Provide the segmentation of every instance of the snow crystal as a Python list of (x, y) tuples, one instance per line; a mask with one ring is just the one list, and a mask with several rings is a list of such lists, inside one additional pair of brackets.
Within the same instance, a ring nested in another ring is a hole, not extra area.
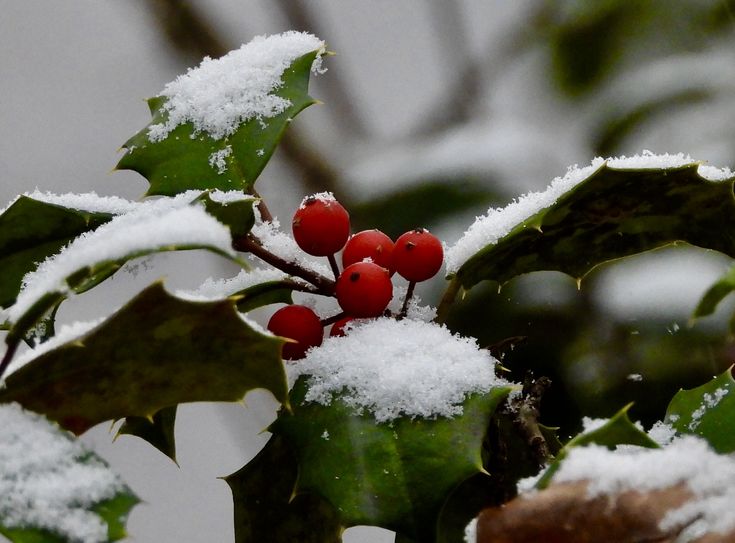
[(309, 195), (303, 198), (300, 204), (299, 209), (303, 209), (306, 207), (307, 203), (316, 200), (327, 203), (335, 202), (337, 201), (332, 192), (322, 192)]
[[(652, 169), (673, 168), (700, 163), (683, 154), (667, 154), (657, 155), (645, 150), (641, 155), (629, 157), (605, 158), (596, 157), (589, 166), (582, 168), (571, 166), (565, 176), (555, 178), (544, 192), (531, 192), (521, 196), (503, 208), (490, 208), (485, 216), (477, 217), (475, 221), (459, 240), (446, 251), (445, 259), (448, 273), (453, 274), (471, 257), (485, 247), (496, 243), (516, 226), (522, 224), (535, 214), (552, 205), (561, 197), (604, 165), (616, 169)], [(723, 180), (733, 177), (730, 171), (699, 165), (698, 173), (709, 180)]]
[(676, 430), (667, 422), (661, 421), (657, 421), (648, 432), (648, 436), (654, 441), (661, 446), (667, 446), (673, 441), (677, 434)]
[(633, 382), (642, 382), (643, 380), (643, 376), (639, 373), (631, 373), (626, 376), (626, 379)]
[(211, 154), (208, 162), (210, 166), (216, 170), (219, 175), (223, 174), (227, 168), (226, 158), (232, 154), (232, 148), (229, 144), (226, 147)]
[(148, 136), (151, 141), (161, 141), (179, 125), (190, 122), (194, 125), (195, 133), (205, 132), (216, 140), (233, 134), (241, 123), (254, 119), (270, 118), (282, 113), (291, 105), (291, 101), (273, 94), (282, 84), (283, 71), (296, 59), (312, 51), (317, 51), (318, 55), (311, 68), (313, 73), (321, 73), (321, 55), (325, 50), (325, 43), (309, 33), (290, 31), (279, 35), (258, 36), (248, 43), (218, 59), (205, 58), (198, 67), (190, 70), (165, 86), (160, 95), (168, 99), (163, 106), (169, 116), (164, 123), (153, 125), (149, 128)]
[(688, 426), (689, 431), (694, 431), (699, 426), (701, 419), (709, 409), (716, 407), (723, 398), (729, 393), (729, 389), (725, 387), (716, 390), (711, 394), (706, 392), (703, 396), (701, 405), (691, 414), (692, 419)]
[(703, 439), (692, 436), (685, 436), (675, 440), (667, 447), (660, 449), (628, 448), (624, 451), (610, 451), (605, 447), (593, 445), (571, 449), (552, 480), (556, 483), (588, 480), (588, 496), (615, 495), (627, 491), (648, 491), (673, 487), (685, 483), (694, 496), (687, 504), (668, 513), (659, 526), (664, 530), (678, 530), (686, 526), (683, 537), (677, 541), (689, 541), (693, 535), (708, 532), (725, 533), (735, 529), (735, 518), (732, 514), (732, 504), (735, 499), (735, 461), (732, 457), (716, 454)]
[(222, 299), (258, 284), (267, 282), (283, 280), (288, 277), (285, 273), (274, 268), (262, 268), (264, 269), (243, 270), (236, 276), (232, 278), (222, 279), (215, 279), (209, 278), (201, 285), (197, 289), (191, 290), (180, 290), (176, 291), (176, 296), (186, 299), (196, 301), (205, 301)]
[(111, 498), (126, 488), (121, 480), (100, 461), (94, 459), (80, 444), (53, 427), (41, 416), (25, 411), (15, 403), (0, 406), (0, 506), (0, 522), (7, 528), (30, 526), (46, 529), (60, 535), (66, 540), (82, 543), (100, 543), (108, 540), (106, 524), (95, 514), (86, 510), (100, 502)]
[(218, 189), (217, 190), (213, 190), (208, 193), (211, 200), (218, 203), (226, 204), (254, 198), (251, 194), (247, 194), (242, 191), (235, 190), (227, 191), (222, 191)]
[(465, 528), (464, 535), (464, 543), (477, 543), (477, 518), (471, 520)]
[[(422, 305), (421, 297), (414, 292), (414, 293), (408, 305), (406, 315), (407, 319), (427, 322), (432, 321), (436, 316), (436, 308), (432, 306)], [(394, 285), (393, 290), (393, 296), (387, 308), (393, 313), (397, 315), (400, 311), (407, 292), (407, 287), (400, 285)]]
[(14, 305), (9, 308), (10, 320), (15, 321), (46, 293), (51, 292), (69, 293), (66, 278), (76, 271), (100, 262), (118, 260), (136, 252), (151, 251), (176, 245), (205, 245), (217, 247), (224, 252), (233, 254), (229, 229), (210, 216), (199, 206), (176, 207), (187, 200), (184, 195), (179, 197), (139, 204), (135, 211), (118, 216), (94, 231), (85, 233), (74, 240), (59, 253), (43, 261), (36, 270), (28, 273), (23, 280), (23, 286)]
[(16, 357), (12, 361), (3, 377), (4, 378), (16, 371), (31, 361), (45, 353), (63, 344), (71, 341), (84, 335), (102, 322), (102, 318), (97, 320), (86, 322), (77, 322), (62, 325), (53, 337)]
[(287, 366), (292, 384), (299, 375), (308, 375), (308, 390), (304, 401), (329, 405), (335, 395), (340, 394), (340, 399), (360, 413), (366, 410), (372, 413), (378, 422), (387, 422), (402, 416), (429, 418), (457, 416), (462, 413), (462, 403), (469, 394), (486, 392), (492, 387), (510, 384), (496, 377), (494, 371), (496, 360), (485, 350), (479, 348), (474, 339), (457, 337), (441, 325), (404, 319), (380, 318), (355, 325), (345, 337), (327, 337), (322, 345), (309, 351), (304, 359)]

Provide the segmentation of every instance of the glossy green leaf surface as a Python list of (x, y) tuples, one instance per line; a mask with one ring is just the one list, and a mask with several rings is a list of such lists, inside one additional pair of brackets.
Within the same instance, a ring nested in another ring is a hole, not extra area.
[(258, 284), (238, 292), (232, 295), (233, 299), (235, 300), (239, 311), (243, 312), (247, 312), (266, 305), (277, 303), (284, 303), (289, 304), (293, 303), (292, 294), (295, 284), (289, 280), (283, 280), (281, 281), (270, 281)]
[(288, 403), (285, 373), (280, 356), (283, 340), (254, 331), (241, 319), (233, 301), (228, 299), (210, 302), (194, 302), (180, 299), (168, 294), (161, 283), (154, 283), (101, 324), (81, 337), (42, 354), (5, 378), (7, 387), (0, 392), (0, 402), (16, 401), (27, 408), (45, 415), (78, 435), (99, 422), (132, 416), (149, 417), (164, 408), (186, 402), (205, 401), (239, 401), (250, 389), (261, 388), (268, 390), (282, 403)]
[[(164, 106), (165, 98), (158, 97), (148, 100), (152, 116), (151, 123), (132, 137), (123, 145), (127, 152), (118, 163), (117, 168), (137, 171), (149, 181), (148, 195), (173, 195), (192, 189), (250, 190), (270, 158), (284, 131), (293, 118), (302, 110), (316, 101), (307, 94), (311, 67), (316, 55), (316, 51), (298, 58), (284, 72), (282, 78), (283, 83), (273, 94), (291, 101), (291, 106), (279, 115), (269, 118), (255, 119), (245, 122), (230, 136), (217, 140), (205, 133), (195, 134), (191, 122), (176, 127), (164, 140), (153, 142), (148, 137), (149, 127), (166, 121), (168, 114)], [(212, 162), (216, 153), (230, 153), (223, 157), (223, 168)]]
[(157, 449), (176, 463), (175, 425), (177, 406), (169, 406), (157, 411), (151, 418), (135, 416), (128, 416), (118, 431), (116, 435), (131, 435), (136, 436), (146, 441)]
[(334, 399), (329, 406), (302, 402), (306, 391), (306, 379), (300, 378), (290, 393), (294, 414), (282, 414), (270, 429), (285, 439), (293, 450), (299, 462), (297, 493), (312, 493), (325, 497), (339, 512), (341, 523), (346, 527), (363, 524), (380, 526), (397, 532), (418, 542), (433, 541), (436, 535), (436, 518), (450, 492), (463, 481), (482, 471), (482, 445), (492, 413), (510, 391), (510, 386), (491, 389), (487, 394), (471, 396), (465, 400), (463, 414), (451, 419), (441, 417), (434, 420), (399, 418), (391, 424), (378, 424), (370, 414), (358, 415), (340, 399)]
[(202, 202), (207, 212), (223, 224), (229, 227), (233, 238), (245, 235), (250, 231), (255, 222), (255, 213), (252, 205), (256, 202), (256, 198), (246, 198), (224, 203), (213, 200), (208, 192), (205, 192), (195, 201)]
[(113, 218), (111, 214), (90, 212), (39, 201), (27, 196), (21, 196), (0, 215), (0, 293), (0, 306), (5, 307), (12, 305), (20, 289), (22, 279), (25, 274), (35, 269), (37, 265), (51, 255), (56, 253), (73, 239), (82, 233), (93, 230)]
[[(733, 267), (712, 285), (708, 289), (702, 297), (695, 310), (693, 316), (695, 318), (703, 317), (714, 313), (717, 307), (722, 300), (735, 290), (735, 267)], [(732, 326), (735, 322), (731, 322)]]
[(457, 271), (456, 278), (465, 289), (485, 279), (503, 283), (518, 275), (541, 270), (560, 271), (580, 280), (596, 266), (605, 262), (658, 248), (678, 241), (713, 250), (735, 257), (735, 238), (729, 234), (735, 229), (735, 200), (733, 196), (733, 180), (711, 181), (702, 178), (697, 171), (698, 165), (694, 163), (683, 167), (660, 169), (614, 169), (604, 165), (561, 197), (552, 205), (529, 217), (494, 244), (489, 244), (467, 260)]
[(665, 420), (680, 434), (694, 434), (706, 439), (715, 450), (720, 453), (730, 453), (735, 451), (735, 398), (735, 382), (729, 369), (723, 373), (702, 386), (689, 390), (681, 390), (673, 398), (667, 409)]
[(283, 438), (273, 435), (263, 449), (245, 466), (225, 479), (233, 494), (235, 523), (235, 543), (245, 543), (267, 541), (274, 543), (337, 543), (341, 542), (342, 527), (339, 522), (337, 512), (328, 502), (314, 494), (293, 495), (298, 473), (296, 458)]
[(625, 444), (658, 449), (659, 445), (631, 421), (627, 413), (631, 405), (627, 405), (602, 425), (590, 431), (581, 433), (570, 440), (559, 452), (544, 474), (539, 480), (536, 486), (540, 489), (546, 488), (551, 481), (554, 474), (559, 468), (571, 448), (594, 444), (604, 446), (613, 449), (618, 445)]

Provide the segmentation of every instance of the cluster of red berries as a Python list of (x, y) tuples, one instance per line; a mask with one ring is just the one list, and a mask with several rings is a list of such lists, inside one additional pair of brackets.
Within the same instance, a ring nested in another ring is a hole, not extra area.
[[(336, 279), (334, 294), (344, 314), (331, 327), (330, 335), (344, 335), (344, 326), (354, 318), (374, 318), (383, 315), (393, 296), (392, 274), (397, 273), (409, 281), (406, 305), (416, 283), (432, 278), (440, 269), (443, 261), (443, 249), (440, 240), (424, 229), (418, 228), (404, 233), (394, 243), (389, 236), (376, 229), (363, 231), (350, 236), (349, 213), (329, 193), (306, 197), (293, 217), (292, 226), (293, 236), (298, 246), (309, 255), (329, 257)], [(283, 346), (283, 359), (302, 359), (309, 348), (322, 345), (323, 325), (316, 313), (306, 306), (292, 304), (278, 310), (271, 318), (267, 327), (272, 333), (295, 340)], [(334, 255), (342, 250), (342, 272), (338, 268)]]

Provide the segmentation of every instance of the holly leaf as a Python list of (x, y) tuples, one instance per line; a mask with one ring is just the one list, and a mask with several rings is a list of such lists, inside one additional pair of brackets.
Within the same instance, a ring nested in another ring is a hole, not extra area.
[(24, 411), (16, 404), (0, 406), (0, 419), (4, 428), (0, 438), (0, 449), (3, 466), (0, 470), (0, 486), (3, 490), (3, 502), (0, 508), (0, 534), (13, 543), (75, 543), (83, 539), (108, 542), (116, 541), (126, 537), (125, 525), (130, 511), (140, 500), (110, 470), (106, 463), (95, 454), (87, 450), (74, 438), (37, 414)]
[(112, 218), (113, 214), (93, 212), (69, 208), (41, 201), (22, 195), (0, 215), (0, 287), (0, 306), (7, 307), (14, 303), (20, 289), (23, 276), (36, 268), (39, 263), (58, 251), (72, 240), (81, 234), (95, 229)]
[(556, 472), (567, 455), (570, 449), (593, 444), (605, 446), (612, 449), (622, 444), (627, 444), (650, 448), (659, 448), (658, 444), (654, 441), (641, 429), (636, 426), (630, 419), (627, 413), (632, 403), (623, 408), (606, 422), (593, 430), (579, 434), (570, 440), (558, 453), (536, 485), (537, 489), (543, 489), (548, 486)]
[[(717, 307), (722, 300), (735, 290), (735, 266), (713, 284), (709, 288), (702, 297), (693, 314), (693, 318), (700, 318), (714, 313)], [(731, 330), (735, 330), (735, 320), (731, 322)]]
[(284, 303), (289, 304), (293, 303), (292, 294), (293, 290), (298, 286), (292, 281), (287, 279), (278, 281), (270, 281), (258, 284), (238, 292), (232, 296), (236, 301), (238, 310), (245, 313), (262, 306), (277, 303)]
[(340, 543), (342, 530), (336, 510), (325, 500), (316, 495), (306, 494), (293, 495), (298, 473), (298, 466), (295, 456), (284, 439), (277, 435), (272, 437), (261, 451), (241, 469), (225, 478), (233, 494), (235, 522), (235, 543), (247, 543), (257, 541), (267, 541), (275, 543), (290, 543), (296, 541), (307, 543)]
[(275, 434), (283, 436), (298, 458), (299, 474), (295, 494), (310, 493), (322, 496), (337, 509), (343, 526), (374, 525), (395, 531), (418, 542), (433, 541), (436, 535), (436, 519), (449, 493), (459, 484), (477, 473), (482, 473), (482, 445), (492, 413), (510, 391), (511, 387), (497, 387), (485, 394), (469, 396), (465, 401), (463, 414), (453, 418), (440, 417), (434, 420), (402, 417), (389, 424), (378, 424), (371, 414), (356, 415), (353, 408), (337, 397), (329, 406), (303, 402), (307, 390), (306, 379), (302, 377), (295, 384), (291, 394), (293, 414), (283, 413), (270, 428)]
[(157, 411), (151, 418), (132, 416), (126, 417), (124, 422), (117, 432), (117, 436), (124, 435), (133, 435), (145, 440), (176, 463), (176, 456), (175, 435), (174, 431), (177, 408), (176, 406), (169, 406)]
[(99, 422), (133, 416), (149, 418), (162, 409), (185, 402), (206, 401), (240, 401), (250, 389), (261, 388), (268, 390), (283, 404), (288, 405), (286, 377), (280, 355), (283, 339), (261, 334), (246, 324), (230, 299), (205, 302), (182, 300), (167, 293), (162, 284), (157, 282), (147, 288), (104, 322), (82, 336), (42, 354), (6, 377), (6, 388), (0, 391), (0, 403), (15, 401), (60, 423), (63, 427), (80, 434)]
[(543, 270), (560, 271), (580, 280), (596, 266), (605, 262), (643, 252), (681, 241), (735, 257), (735, 239), (729, 234), (735, 226), (735, 201), (733, 197), (733, 179), (722, 181), (708, 181), (698, 174), (698, 162), (673, 168), (639, 169), (614, 169), (605, 163), (593, 173), (557, 199), (555, 203), (528, 217), (495, 243), (490, 243), (468, 259), (456, 272), (456, 279), (467, 290), (484, 279), (503, 283), (520, 274)]
[(717, 377), (699, 387), (689, 390), (680, 390), (672, 399), (667, 409), (665, 420), (680, 434), (692, 434), (697, 435), (707, 440), (718, 453), (730, 453), (735, 451), (735, 436), (732, 431), (735, 426), (735, 385), (730, 368)]
[(493, 504), (496, 495), (493, 483), (493, 477), (485, 473), (479, 473), (472, 476), (454, 489), (443, 505), (437, 520), (437, 543), (452, 543), (463, 541), (465, 528), (471, 520), (475, 518), (483, 509)]
[(148, 100), (152, 121), (123, 145), (127, 152), (118, 163), (117, 168), (135, 170), (151, 183), (146, 195), (174, 195), (190, 189), (211, 189), (251, 191), (257, 178), (267, 163), (287, 126), (298, 113), (316, 101), (307, 94), (311, 67), (318, 51), (314, 51), (296, 59), (282, 74), (282, 85), (271, 94), (291, 101), (291, 105), (280, 114), (270, 118), (256, 118), (242, 123), (232, 135), (217, 140), (205, 133), (196, 133), (191, 122), (179, 125), (160, 141), (151, 141), (148, 134), (150, 126), (167, 122), (168, 113), (164, 106), (167, 98), (159, 96)]
[(253, 204), (258, 200), (254, 198), (247, 198), (226, 202), (220, 202), (212, 199), (210, 192), (205, 192), (194, 201), (203, 203), (206, 211), (221, 223), (229, 227), (233, 238), (244, 236), (250, 231), (255, 222), (255, 214)]

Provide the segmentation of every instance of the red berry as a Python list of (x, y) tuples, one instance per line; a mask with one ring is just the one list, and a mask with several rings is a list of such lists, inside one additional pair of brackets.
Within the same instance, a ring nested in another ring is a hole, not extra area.
[(388, 270), (371, 262), (359, 262), (350, 265), (343, 270), (336, 283), (336, 294), (339, 305), (346, 313), (354, 317), (376, 317), (382, 314), (392, 298), (393, 290), (392, 284)]
[(305, 198), (294, 215), (292, 223), (292, 229), (294, 238), (299, 247), (308, 254), (315, 256), (327, 256), (332, 255), (343, 248), (349, 236), (350, 227), (349, 214), (330, 194), (323, 193)]
[(362, 231), (351, 236), (344, 248), (342, 255), (343, 268), (355, 263), (363, 261), (364, 259), (369, 258), (376, 264), (389, 270), (392, 275), (395, 271), (393, 260), (393, 256), (394, 244), (390, 237), (376, 229)]
[(396, 270), (401, 276), (410, 281), (419, 282), (432, 278), (440, 269), (443, 261), (443, 248), (439, 239), (423, 228), (418, 228), (402, 234), (396, 241), (394, 253), (394, 261)]
[(321, 345), (323, 337), (323, 330), (319, 317), (308, 307), (293, 304), (285, 306), (274, 313), (267, 325), (268, 330), (276, 335), (294, 340), (297, 343), (284, 343), (282, 353), (282, 358), (292, 360), (304, 358), (306, 352), (309, 348)]
[(345, 326), (349, 323), (355, 319), (351, 316), (347, 316), (340, 319), (333, 324), (330, 330), (329, 337), (342, 337), (346, 335)]

